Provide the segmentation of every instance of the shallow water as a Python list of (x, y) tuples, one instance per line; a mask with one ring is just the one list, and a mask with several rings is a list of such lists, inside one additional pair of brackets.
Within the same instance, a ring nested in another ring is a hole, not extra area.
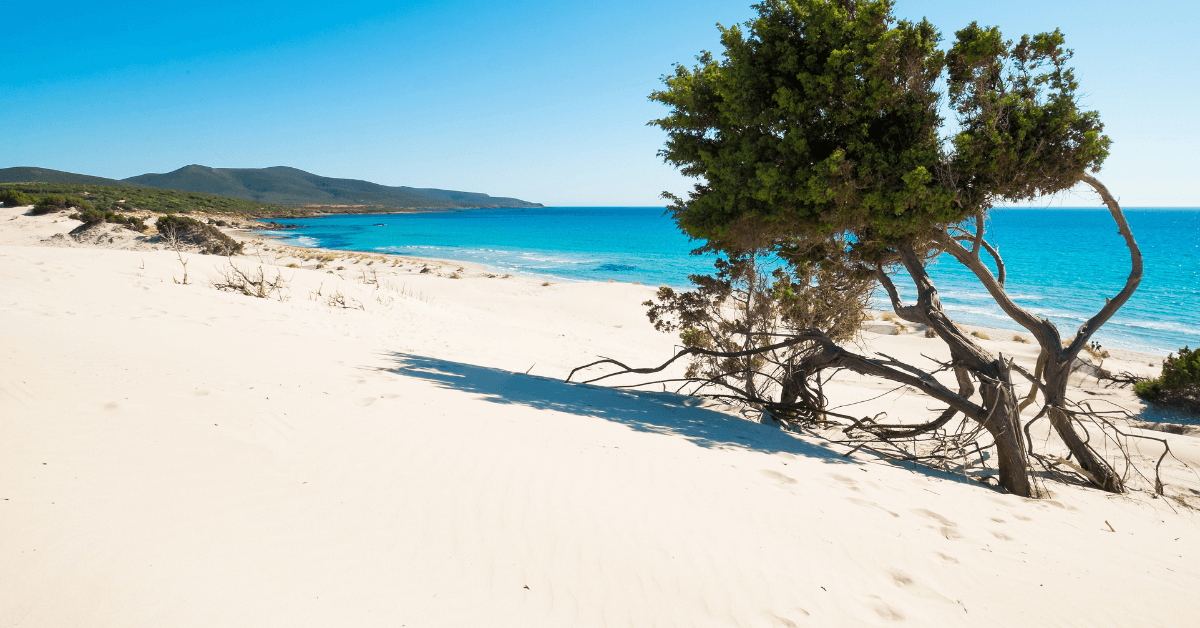
[[(481, 263), (494, 271), (546, 277), (562, 281), (620, 281), (687, 288), (689, 274), (709, 272), (712, 257), (688, 255), (699, 243), (689, 242), (660, 207), (644, 208), (587, 207), (473, 210), (412, 214), (343, 215), (285, 221), (303, 227), (294, 231), (266, 232), (298, 245), (432, 257)], [(1067, 337), (1122, 287), (1129, 270), (1129, 255), (1110, 216), (1104, 209), (1004, 209), (991, 212), (988, 235), (1003, 255), (1008, 271), (1007, 289), (1018, 303), (1054, 321)], [(1200, 347), (1200, 210), (1126, 209), (1127, 217), (1145, 258), (1145, 275), (1137, 293), (1095, 337), (1103, 345), (1165, 354), (1185, 345)], [(961, 322), (1018, 330), (965, 268), (945, 255), (930, 267), (947, 310)]]

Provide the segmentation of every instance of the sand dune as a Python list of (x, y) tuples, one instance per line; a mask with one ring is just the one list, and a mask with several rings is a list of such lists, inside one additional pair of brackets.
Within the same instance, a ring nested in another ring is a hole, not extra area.
[[(236, 262), (286, 273), (290, 300), (256, 299), (211, 288), (225, 258), (187, 254), (190, 285), (176, 284), (183, 268), (172, 252), (38, 246), (79, 223), (0, 208), (0, 619), (9, 626), (856, 626), (889, 625), (1186, 626), (1200, 618), (1197, 516), (1179, 501), (1053, 485), (1053, 499), (1032, 501), (1005, 495), (961, 477), (872, 458), (740, 419), (730, 409), (671, 394), (562, 383), (570, 369), (603, 354), (649, 365), (672, 353), (673, 338), (651, 330), (639, 305), (653, 289), (629, 284), (553, 284), (522, 277), (488, 277), (483, 269), (444, 263), (445, 268), (420, 274), (425, 263), (386, 266), (384, 288), (354, 279), (366, 262), (316, 265), (266, 252)], [(903, 356), (934, 351), (937, 343), (915, 335), (865, 335), (870, 343)], [(897, 414), (925, 411), (930, 402), (913, 396), (867, 404)], [(1197, 466), (1200, 440), (1166, 433), (1178, 457)], [(1200, 478), (1173, 466), (1175, 494), (1200, 496)], [(872, 387), (852, 381), (834, 393), (845, 400), (873, 396)], [(1128, 392), (1091, 390), (1089, 395), (1137, 408)], [(337, 290), (364, 309), (331, 308), (323, 299)], [(1006, 353), (1027, 359), (1021, 344), (1005, 343)]]

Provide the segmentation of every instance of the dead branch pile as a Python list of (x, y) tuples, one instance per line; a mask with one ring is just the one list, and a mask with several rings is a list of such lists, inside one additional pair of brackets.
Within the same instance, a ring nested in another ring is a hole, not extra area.
[(220, 278), (211, 282), (212, 287), (221, 290), (236, 292), (258, 298), (274, 298), (285, 302), (288, 298), (287, 279), (283, 278), (282, 273), (276, 269), (273, 277), (269, 276), (260, 264), (257, 269), (242, 269), (231, 261), (226, 266), (219, 270)]

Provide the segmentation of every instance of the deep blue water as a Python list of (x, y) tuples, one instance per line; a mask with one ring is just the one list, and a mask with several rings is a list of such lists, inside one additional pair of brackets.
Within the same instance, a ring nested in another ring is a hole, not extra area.
[[(617, 281), (688, 287), (687, 275), (708, 272), (713, 258), (688, 255), (697, 244), (680, 234), (661, 208), (604, 208), (600, 207), (474, 210), (438, 213), (334, 216), (286, 221), (304, 227), (294, 231), (268, 232), (295, 244), (336, 249), (382, 252), (476, 262), (499, 272), (547, 277), (563, 281)], [(1122, 287), (1129, 270), (1129, 255), (1108, 212), (1102, 209), (1002, 209), (991, 212), (989, 238), (999, 248), (1008, 269), (1007, 289), (1018, 303), (1056, 322), (1066, 337)], [(1095, 337), (1104, 345), (1162, 353), (1200, 344), (1200, 210), (1126, 209), (1127, 218), (1145, 257), (1145, 276), (1136, 294)], [(930, 267), (945, 307), (961, 322), (1017, 330), (967, 270), (945, 255)]]

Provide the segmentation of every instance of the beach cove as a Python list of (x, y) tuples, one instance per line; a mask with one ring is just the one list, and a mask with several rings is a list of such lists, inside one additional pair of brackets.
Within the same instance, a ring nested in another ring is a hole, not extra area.
[[(655, 289), (623, 282), (554, 282), (446, 260), (309, 251), (247, 236), (247, 255), (231, 258), (184, 253), (188, 284), (178, 255), (133, 238), (79, 242), (61, 236), (80, 225), (61, 214), (34, 217), (0, 208), (0, 448), (0, 616), (19, 626), (405, 625), (410, 626), (770, 626), (1033, 622), (1039, 625), (1186, 625), (1197, 615), (1199, 479), (1177, 462), (1167, 462), (1168, 498), (1152, 498), (1143, 489), (1121, 496), (1057, 484), (1050, 499), (1033, 501), (1006, 495), (959, 475), (888, 461), (741, 419), (735, 409), (655, 390), (623, 390), (563, 383), (568, 371), (603, 354), (638, 364), (657, 364), (673, 351), (677, 339), (651, 330), (640, 305)], [(229, 263), (286, 277), (287, 298), (258, 299), (212, 288)], [(914, 360), (940, 346), (916, 333), (897, 334), (884, 328), (862, 333), (871, 348)], [(861, 412), (920, 417), (929, 400), (912, 395), (863, 402)], [(1075, 394), (1139, 411), (1133, 394), (1079, 378)], [(1156, 431), (1192, 469), (1200, 462), (1200, 439)], [(842, 401), (869, 400), (887, 387), (851, 379), (830, 393)], [(1114, 352), (1112, 366), (1153, 374), (1153, 355)], [(1029, 363), (1031, 348), (995, 335), (986, 346)]]

